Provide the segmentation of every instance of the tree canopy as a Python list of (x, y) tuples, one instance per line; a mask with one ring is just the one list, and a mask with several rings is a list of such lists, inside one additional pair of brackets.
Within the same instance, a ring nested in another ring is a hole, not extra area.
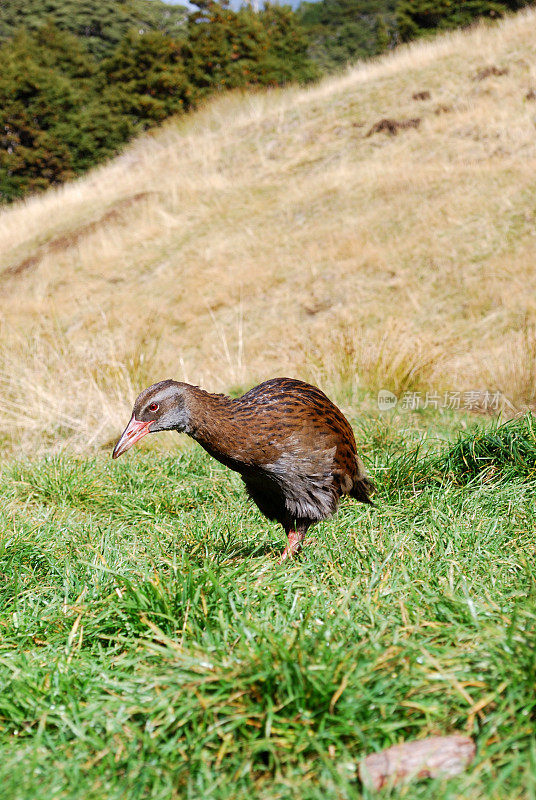
[(187, 29), (185, 61), (190, 80), (203, 93), (226, 88), (244, 87), (250, 85), (280, 85), (293, 80), (306, 82), (319, 76), (319, 71), (307, 56), (308, 40), (294, 12), (288, 7), (268, 5), (261, 11), (256, 13), (249, 7), (242, 8), (237, 12), (232, 11), (228, 6), (214, 2), (200, 4), (198, 11), (189, 16)]
[(429, 36), (438, 31), (466, 27), (479, 18), (499, 19), (509, 11), (516, 11), (526, 6), (535, 4), (529, 0), (507, 0), (498, 2), (494, 0), (441, 0), (437, 3), (430, 0), (398, 0), (396, 11), (398, 34), (403, 42), (423, 36)]
[(396, 21), (395, 16), (396, 0), (319, 0), (319, 2), (303, 2), (299, 8), (298, 16), (309, 40), (309, 54), (323, 70), (332, 71), (357, 60), (379, 54), (396, 41)]
[(75, 37), (48, 26), (32, 35), (22, 31), (6, 46), (0, 47), (0, 198), (9, 200), (66, 180), (113, 154), (131, 133), (128, 121), (115, 115), (96, 91), (94, 62), (83, 50)]
[(184, 31), (188, 12), (185, 7), (178, 5), (170, 5), (160, 0), (11, 0), (0, 4), (0, 40), (10, 38), (19, 27), (34, 31), (51, 23), (60, 29), (71, 33), (84, 41), (89, 51), (98, 58), (108, 56), (130, 30), (135, 30), (139, 33), (146, 33), (150, 31), (160, 31), (174, 38), (180, 38)]

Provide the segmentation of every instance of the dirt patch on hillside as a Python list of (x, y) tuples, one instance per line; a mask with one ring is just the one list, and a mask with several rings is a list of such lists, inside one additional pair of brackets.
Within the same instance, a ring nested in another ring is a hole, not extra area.
[(378, 133), (385, 133), (392, 136), (397, 135), (399, 131), (412, 128), (416, 129), (420, 127), (421, 119), (419, 118), (415, 118), (407, 120), (397, 120), (388, 118), (384, 118), (373, 125), (365, 136), (368, 137)]
[(0, 277), (11, 277), (20, 275), (37, 266), (43, 257), (51, 253), (58, 253), (77, 245), (84, 238), (98, 229), (104, 224), (119, 219), (124, 211), (154, 193), (145, 191), (136, 194), (121, 200), (98, 218), (60, 235), (37, 248), (35, 252), (31, 255), (9, 266), (1, 272)]
[(482, 68), (475, 74), (473, 79), (477, 81), (481, 81), (490, 77), (497, 76), (502, 76), (507, 75), (509, 71), (508, 68), (500, 68), (495, 65), (492, 65)]

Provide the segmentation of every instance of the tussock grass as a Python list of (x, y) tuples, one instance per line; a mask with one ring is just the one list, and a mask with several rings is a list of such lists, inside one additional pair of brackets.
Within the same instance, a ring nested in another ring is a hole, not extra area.
[(424, 342), (416, 331), (412, 330), (395, 319), (388, 319), (385, 324), (385, 330), (379, 335), (364, 331), (360, 334), (347, 327), (324, 334), (305, 345), (302, 366), (308, 378), (329, 390), (336, 396), (345, 393), (354, 403), (366, 389), (375, 395), (381, 389), (387, 389), (400, 396), (407, 392), (424, 391), (434, 384), (440, 388), (442, 351), (430, 341)]
[[(384, 423), (376, 431), (373, 472), (380, 489), (375, 510), (347, 502), (334, 519), (317, 528), (318, 542), (287, 568), (275, 564), (283, 536), (247, 502), (236, 478), (195, 448), (166, 458), (141, 453), (117, 463), (58, 456), (4, 466), (1, 481), (2, 517), (0, 607), (0, 774), (5, 797), (133, 798), (366, 797), (356, 781), (356, 763), (362, 755), (399, 741), (461, 730), (474, 735), (479, 749), (475, 766), (455, 780), (416, 784), (396, 795), (418, 798), (529, 798), (535, 789), (534, 732), (536, 661), (534, 508), (529, 466), (534, 447), (531, 418), (492, 429), (470, 431), (456, 443), (420, 440)], [(503, 475), (493, 481), (479, 463), (484, 454)]]
[(458, 483), (465, 483), (477, 477), (484, 482), (502, 480), (534, 481), (536, 477), (536, 431), (533, 415), (529, 415), (519, 420), (513, 420), (504, 424), (479, 429), (470, 435), (459, 436), (458, 441), (445, 453), (441, 455), (436, 468), (443, 472)]
[(519, 409), (535, 408), (536, 399), (536, 326), (529, 319), (524, 319), (520, 329), (511, 336), (503, 359), (492, 362), (489, 372), (489, 382), (499, 390), (504, 397), (512, 397)]
[(29, 340), (20, 335), (11, 338), (11, 346), (0, 353), (0, 385), (3, 395), (3, 417), (5, 425), (0, 442), (10, 450), (59, 452), (67, 446), (80, 450), (89, 450), (108, 445), (115, 433), (123, 427), (139, 388), (155, 380), (157, 342), (138, 340), (125, 341), (118, 332), (112, 332), (103, 319), (102, 329), (88, 342), (71, 338), (57, 323), (44, 326)]
[[(171, 376), (221, 391), (285, 373), (305, 378), (326, 372), (342, 397), (373, 390), (381, 384), (453, 390), (502, 389), (514, 408), (532, 407), (532, 339), (520, 344), (523, 320), (535, 320), (534, 174), (536, 166), (533, 104), (524, 98), (534, 82), (533, 45), (536, 15), (531, 11), (500, 23), (416, 44), (304, 90), (296, 89), (217, 98), (200, 111), (134, 143), (123, 156), (72, 184), (2, 211), (0, 218), (0, 339), (2, 388), (9, 400), (1, 414), (10, 447), (28, 452), (47, 450), (61, 442), (78, 451), (108, 443), (119, 428), (133, 393), (144, 381)], [(366, 132), (381, 119), (421, 119), (420, 128), (366, 137)], [(475, 80), (478, 71), (494, 66), (509, 73)], [(429, 90), (430, 100), (415, 101), (414, 93)], [(144, 357), (146, 369), (130, 369)]]
[[(383, 440), (383, 448), (388, 454), (389, 468), (376, 464), (383, 472), (383, 487), (391, 498), (404, 503), (408, 495), (414, 495), (431, 487), (439, 486), (447, 490), (453, 485), (458, 486), (472, 485), (473, 489), (512, 482), (523, 487), (523, 493), (530, 491), (536, 478), (536, 433), (533, 414), (504, 422), (496, 421), (492, 424), (472, 426), (470, 431), (458, 432), (453, 443), (422, 434), (414, 436), (412, 442), (405, 440), (401, 432), (392, 432), (390, 437)], [(375, 445), (382, 446), (381, 439), (376, 438)]]

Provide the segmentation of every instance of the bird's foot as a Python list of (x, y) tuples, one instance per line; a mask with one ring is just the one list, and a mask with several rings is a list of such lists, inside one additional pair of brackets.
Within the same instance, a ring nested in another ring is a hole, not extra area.
[(289, 558), (293, 557), (296, 551), (291, 552), (288, 546), (284, 548), (284, 550), (277, 562), (279, 564), (281, 564)]
[(278, 561), (279, 565), (289, 558), (293, 558), (303, 547), (316, 541), (315, 537), (304, 539), (305, 534), (293, 531), (288, 534), (288, 543), (286, 547)]

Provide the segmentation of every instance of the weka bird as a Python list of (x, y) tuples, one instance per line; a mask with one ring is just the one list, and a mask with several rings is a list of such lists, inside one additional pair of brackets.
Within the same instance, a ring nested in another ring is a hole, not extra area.
[(280, 561), (300, 551), (310, 525), (327, 518), (336, 511), (341, 495), (346, 494), (364, 503), (371, 503), (370, 496), (374, 489), (357, 454), (353, 430), (343, 414), (320, 389), (301, 381), (288, 378), (275, 378), (262, 383), (236, 399), (219, 394), (211, 394), (195, 386), (172, 380), (164, 380), (145, 389), (135, 401), (132, 417), (113, 451), (113, 458), (119, 457), (146, 434), (166, 430), (175, 430), (188, 434), (216, 459), (240, 474), (249, 495), (265, 516), (280, 523), (287, 533), (288, 542)]

